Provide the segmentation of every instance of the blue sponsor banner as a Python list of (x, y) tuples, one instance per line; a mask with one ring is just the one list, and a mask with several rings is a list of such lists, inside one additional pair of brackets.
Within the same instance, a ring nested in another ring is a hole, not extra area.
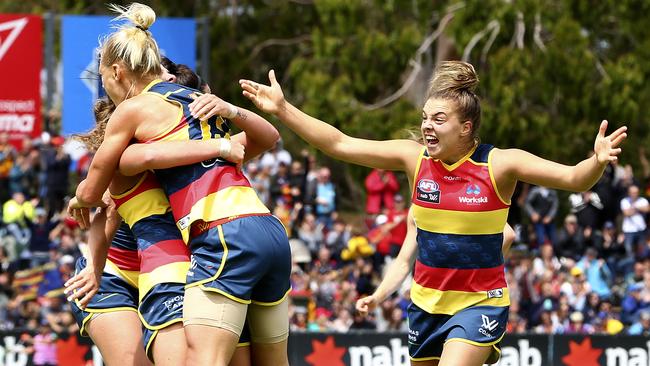
[[(98, 73), (97, 56), (100, 38), (111, 33), (115, 29), (113, 26), (120, 23), (109, 22), (112, 18), (108, 16), (77, 16), (67, 15), (62, 17), (62, 50), (63, 72), (63, 87), (62, 128), (65, 135), (89, 130), (95, 124), (91, 109), (95, 99), (101, 94), (101, 83)], [(157, 42), (162, 54), (166, 56), (176, 63), (184, 64), (195, 70), (196, 63), (196, 24), (194, 19), (188, 18), (157, 18), (150, 30)]]

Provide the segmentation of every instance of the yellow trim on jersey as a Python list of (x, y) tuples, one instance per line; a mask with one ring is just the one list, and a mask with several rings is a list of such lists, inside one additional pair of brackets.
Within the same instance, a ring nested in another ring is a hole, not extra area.
[(447, 290), (449, 291), (443, 291), (424, 287), (413, 281), (410, 293), (413, 303), (425, 311), (431, 314), (444, 314), (453, 315), (462, 310), (472, 306), (487, 306), (504, 307), (510, 305), (509, 291), (507, 287), (503, 289), (503, 296), (498, 298), (489, 298), (487, 291), (470, 292)]
[(118, 207), (118, 212), (127, 224), (131, 227), (139, 221), (150, 216), (164, 214), (170, 210), (169, 200), (161, 188), (153, 188), (140, 193), (130, 199)]
[(197, 201), (192, 207), (190, 211), (185, 217), (189, 217), (187, 226), (180, 231), (186, 244), (189, 240), (189, 233), (191, 225), (194, 221), (199, 220), (209, 222), (235, 216), (255, 214), (268, 214), (269, 210), (261, 201), (253, 188), (244, 186), (231, 186), (210, 194)]
[(442, 358), (439, 356), (426, 357), (418, 358), (410, 357), (409, 355), (410, 360), (418, 362), (422, 361), (439, 360)]
[(278, 300), (273, 302), (263, 302), (251, 300), (251, 303), (256, 305), (265, 306), (274, 306), (279, 304), (285, 300), (289, 295), (290, 291), (291, 293), (292, 288), (289, 288), (285, 294)]
[(251, 300), (246, 300), (226, 292), (220, 289), (209, 287), (207, 287), (200, 283), (199, 287), (204, 291), (214, 292), (226, 297), (236, 302), (238, 302), (247, 305), (251, 303)]
[(223, 270), (224, 269), (228, 254), (228, 249), (223, 232), (222, 224), (217, 226), (219, 239), (222, 246), (223, 252), (222, 258), (216, 273), (215, 275), (209, 278), (199, 281), (194, 282), (186, 285), (185, 288), (190, 288), (195, 286), (199, 286), (203, 284), (217, 279)]
[[(505, 335), (505, 331), (498, 339), (492, 342), (484, 343), (477, 342), (470, 340), (462, 338), (450, 338), (444, 341), (445, 344), (451, 341), (457, 341), (467, 343), (476, 346), (484, 347), (493, 346), (500, 342)], [(500, 350), (496, 347), (493, 348), (498, 351), (500, 354)]]
[(160, 79), (154, 79), (142, 90), (140, 94), (142, 94), (146, 93), (155, 85), (163, 81)]
[(157, 336), (158, 330), (155, 330), (147, 343), (145, 347), (145, 354), (149, 360), (153, 363), (155, 361), (152, 354), (150, 354), (150, 349), (156, 336)]
[(502, 233), (505, 222), (506, 222), (509, 208), (505, 208), (496, 210), (477, 212), (464, 211), (444, 210), (425, 208), (415, 204), (412, 205), (413, 215), (416, 219), (416, 226), (423, 230), (435, 233), (466, 235), (474, 235), (495, 234)]
[[(176, 128), (183, 118), (184, 112), (183, 105), (178, 101), (166, 99), (166, 95), (162, 95), (158, 93), (150, 92), (147, 91), (147, 94), (156, 96), (169, 103), (176, 104), (179, 108), (178, 116), (174, 122), (171, 126), (165, 129), (160, 133), (149, 139), (150, 140), (155, 140), (167, 134), (171, 131)], [(187, 129), (181, 129), (181, 131), (187, 132)], [(168, 141), (168, 139), (164, 137), (163, 141)], [(190, 137), (185, 136), (186, 141)]]
[(145, 171), (138, 180), (136, 184), (129, 189), (122, 193), (118, 194), (110, 194), (111, 198), (120, 199), (130, 194), (136, 190), (144, 181), (149, 173), (148, 171)]
[(493, 171), (492, 157), (495, 150), (494, 148), (489, 152), (488, 157), (488, 170), (491, 182), (492, 182), (493, 187), (494, 191), (502, 203), (509, 205), (511, 204), (511, 200), (509, 199), (506, 201), (502, 196), (498, 188), (495, 177)]
[(107, 258), (106, 265), (104, 271), (107, 273), (112, 274), (117, 276), (126, 282), (130, 285), (137, 289), (138, 287), (138, 279), (140, 272), (136, 271), (122, 270), (109, 260)]
[(439, 160), (442, 166), (448, 171), (452, 171), (454, 170), (470, 158), (471, 156), (475, 151), (479, 145), (480, 144), (475, 144), (473, 148), (465, 155), (459, 160), (456, 162), (450, 165), (446, 164), (443, 160)]
[(247, 347), (251, 345), (251, 342), (241, 342), (243, 343), (238, 343), (236, 347), (238, 348), (241, 347)]
[(470, 161), (473, 165), (480, 166), (488, 166), (488, 163), (486, 162), (480, 162), (474, 161), (474, 160), (470, 158), (470, 159), (467, 160)]
[(163, 283), (175, 283), (184, 284), (186, 281), (187, 272), (190, 266), (190, 261), (185, 262), (175, 262), (166, 264), (159, 267), (148, 273), (140, 273), (139, 280), (139, 300), (141, 301), (148, 292), (156, 285)]
[[(142, 315), (138, 309), (138, 315), (144, 327), (148, 329), (149, 330), (157, 331), (161, 329), (163, 329), (173, 324), (178, 322), (182, 322), (184, 320), (182, 317), (173, 319), (162, 324), (157, 326), (153, 326), (147, 323), (143, 316)], [(181, 313), (183, 309), (184, 308), (180, 307), (179, 308), (174, 311), (181, 311)]]

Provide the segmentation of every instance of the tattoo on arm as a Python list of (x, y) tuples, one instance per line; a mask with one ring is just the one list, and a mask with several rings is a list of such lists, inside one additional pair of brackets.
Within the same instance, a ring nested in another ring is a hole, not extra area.
[(237, 117), (242, 120), (246, 120), (248, 116), (247, 115), (247, 114), (243, 112), (241, 111), (243, 110), (239, 109), (238, 108)]

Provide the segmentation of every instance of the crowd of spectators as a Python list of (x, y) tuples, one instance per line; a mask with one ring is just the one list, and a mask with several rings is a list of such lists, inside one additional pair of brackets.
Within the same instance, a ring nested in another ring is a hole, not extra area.
[[(650, 335), (650, 243), (646, 237), (646, 217), (650, 207), (644, 196), (650, 193), (649, 188), (636, 179), (631, 167), (613, 164), (592, 191), (565, 195), (545, 187), (519, 186), (513, 198), (509, 221), (517, 233), (517, 240), (506, 257), (506, 275), (512, 301), (508, 329), (510, 333), (624, 333)], [(245, 165), (244, 170), (260, 197), (283, 222), (289, 233), (293, 259), (290, 317), (292, 330), (345, 332), (351, 329), (406, 330), (406, 309), (409, 302), (410, 280), (405, 281), (401, 289), (366, 318), (361, 317), (353, 309), (359, 297), (373, 292), (404, 241), (409, 203), (408, 189), (392, 171), (371, 170), (365, 179), (366, 201), (353, 203), (363, 212), (340, 212), (340, 196), (329, 167), (321, 165), (314, 155), (304, 151), (293, 156), (279, 143), (274, 149)], [(37, 140), (25, 139), (20, 148), (9, 145), (6, 135), (0, 135), (0, 202), (2, 206), (2, 223), (0, 227), (0, 329), (27, 328), (41, 332), (73, 333), (77, 330), (60, 287), (70, 275), (87, 239), (86, 234), (65, 214), (66, 199), (87, 170), (92, 155), (83, 154), (74, 160), (67, 155), (63, 138), (45, 135)]]

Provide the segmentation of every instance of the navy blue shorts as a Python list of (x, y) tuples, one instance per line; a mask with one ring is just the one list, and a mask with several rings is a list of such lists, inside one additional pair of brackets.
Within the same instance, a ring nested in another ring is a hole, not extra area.
[[(138, 289), (116, 274), (112, 274), (105, 271), (102, 275), (100, 286), (97, 293), (93, 296), (86, 308), (82, 310), (79, 306), (78, 299), (71, 303), (72, 311), (80, 330), (80, 335), (87, 336), (86, 323), (92, 318), (93, 314), (105, 313), (119, 311), (137, 311), (138, 307)], [(86, 257), (81, 257), (77, 259), (75, 273), (77, 273), (86, 267)]]
[(200, 285), (203, 290), (217, 292), (233, 300), (246, 304), (253, 302), (262, 305), (272, 305), (284, 300), (290, 289), (291, 257), (290, 248), (285, 228), (277, 218), (271, 215), (241, 217), (212, 227), (190, 239), (191, 264), (187, 277), (187, 287)]
[(452, 339), (479, 346), (492, 346), (493, 350), (486, 363), (496, 363), (500, 357), (500, 350), (499, 343), (505, 333), (509, 307), (475, 306), (462, 310), (453, 315), (427, 313), (412, 302), (408, 308), (408, 318), (409, 332), (408, 336), (409, 354), (413, 361), (423, 361), (440, 359), (444, 344)]

